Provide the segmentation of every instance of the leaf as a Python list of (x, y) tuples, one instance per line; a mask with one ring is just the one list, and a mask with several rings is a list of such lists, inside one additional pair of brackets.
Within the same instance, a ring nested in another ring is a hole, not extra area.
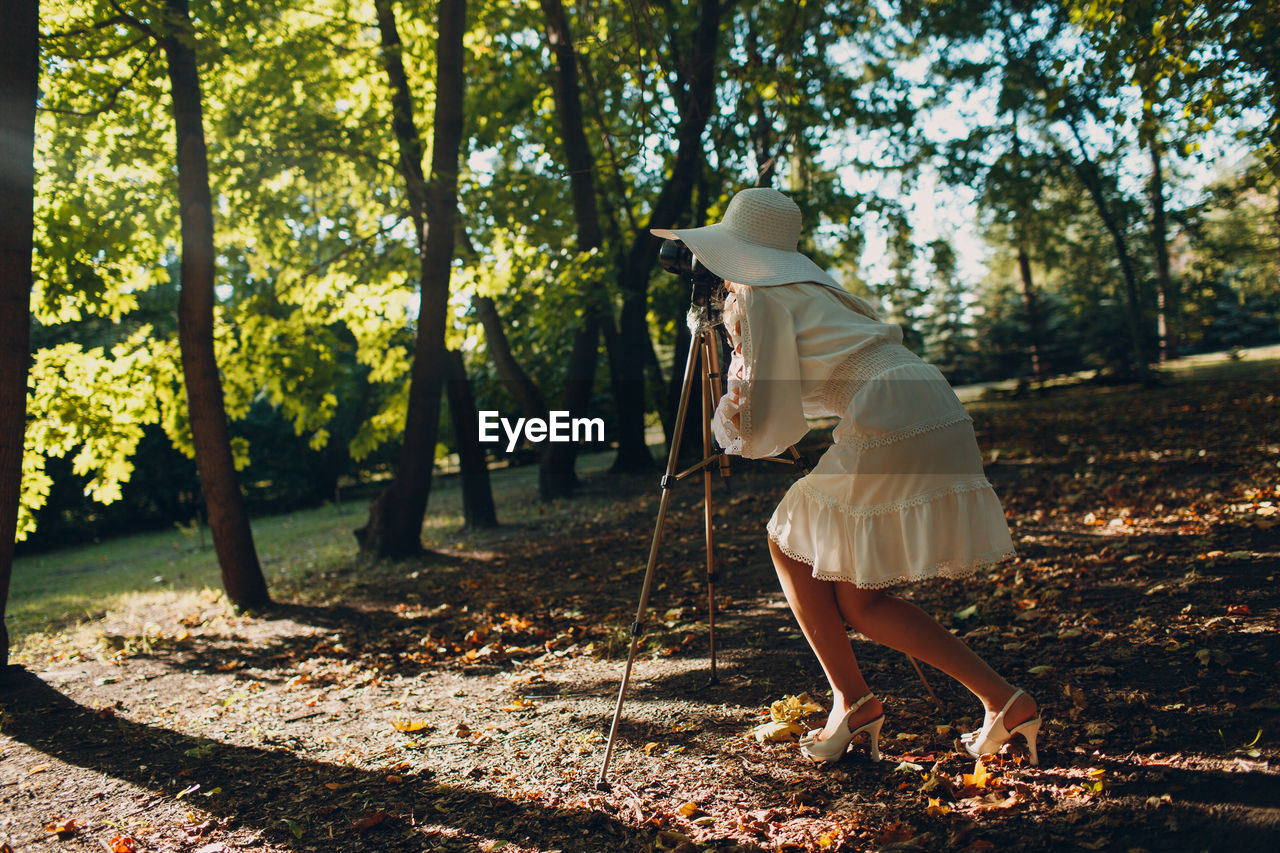
[(685, 817), (691, 817), (700, 811), (699, 807), (697, 803), (691, 801), (687, 801), (677, 808), (677, 813)]
[(374, 811), (369, 811), (364, 814), (361, 819), (357, 821), (353, 824), (353, 828), (359, 831), (366, 831), (383, 823), (387, 817), (387, 813), (385, 809), (381, 809)]
[(1011, 792), (1007, 797), (998, 792), (993, 791), (980, 799), (975, 810), (979, 813), (994, 810), (1007, 810), (1021, 803), (1023, 799), (1015, 792)]
[(422, 731), (434, 728), (427, 720), (397, 720), (392, 723), (394, 730), (409, 733)]
[(792, 740), (795, 736), (803, 733), (805, 729), (793, 722), (775, 721), (756, 726), (751, 731), (751, 735), (761, 744), (788, 741)]
[(522, 697), (518, 697), (509, 705), (501, 708), (502, 711), (511, 712), (530, 709), (536, 707), (534, 703)]
[(282, 822), (284, 822), (296, 839), (301, 839), (306, 829), (298, 822), (289, 818), (282, 818)]
[(135, 853), (138, 849), (138, 843), (132, 836), (116, 835), (109, 841), (109, 850), (113, 853)]
[(894, 773), (904, 772), (907, 773), (915, 773), (924, 771), (922, 765), (907, 761), (903, 761), (894, 768)]
[(926, 813), (931, 816), (939, 816), (948, 814), (952, 810), (950, 806), (942, 805), (939, 798), (935, 798), (929, 797)]
[(1037, 665), (1028, 669), (1028, 672), (1033, 675), (1039, 676), (1053, 672), (1056, 668), (1051, 665)]
[(67, 838), (79, 833), (80, 829), (75, 818), (63, 821), (57, 821), (49, 823), (44, 827), (45, 831), (56, 835), (60, 838)]
[(966, 620), (972, 617), (977, 613), (978, 605), (975, 603), (954, 613), (955, 618), (959, 620)]
[(789, 696), (770, 705), (770, 717), (773, 722), (780, 722), (795, 723), (809, 714), (822, 711), (823, 707), (810, 698), (806, 692), (796, 696)]
[(966, 786), (971, 786), (977, 789), (982, 789), (988, 786), (993, 778), (982, 761), (980, 759), (976, 761), (973, 774), (962, 774), (962, 783)]
[(1251, 616), (1254, 614), (1248, 604), (1235, 604), (1229, 606), (1227, 609), (1227, 615), (1232, 616)]

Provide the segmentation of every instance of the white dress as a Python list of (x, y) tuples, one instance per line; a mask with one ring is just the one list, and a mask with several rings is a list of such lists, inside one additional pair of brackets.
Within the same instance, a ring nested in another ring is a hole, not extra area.
[(1003, 510), (984, 471), (970, 418), (941, 373), (903, 347), (900, 327), (869, 318), (853, 309), (846, 294), (820, 284), (800, 283), (769, 287), (731, 286), (722, 314), (735, 349), (727, 372), (726, 393), (716, 408), (712, 429), (726, 452), (755, 459), (780, 454), (808, 433), (807, 417), (841, 417), (831, 444), (812, 471), (791, 486), (767, 525), (768, 534), (784, 553), (812, 567), (815, 579), (847, 581), (859, 587), (878, 588), (940, 576), (961, 576), (1015, 554)]

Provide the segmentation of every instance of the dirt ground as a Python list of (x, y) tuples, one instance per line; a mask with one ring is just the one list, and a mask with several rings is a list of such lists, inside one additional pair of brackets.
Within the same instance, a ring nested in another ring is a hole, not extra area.
[(980, 706), (940, 672), (923, 669), (944, 708), (936, 706), (905, 656), (854, 638), (868, 678), (887, 706), (881, 763), (870, 763), (860, 748), (830, 769), (809, 765), (792, 742), (760, 743), (752, 734), (774, 702), (804, 692), (825, 703), (825, 681), (781, 600), (764, 545), (763, 524), (794, 474), (780, 464), (744, 463), (714, 499), (719, 559), (716, 684), (710, 679), (700, 483), (677, 485), (651, 604), (605, 789), (597, 784), (658, 502), (657, 475), (590, 480), (583, 500), (548, 507), (544, 522), (460, 537), (419, 560), (387, 565), (358, 564), (318, 574), (271, 613), (236, 614), (217, 596), (163, 611), (103, 617), (95, 644), (15, 672), (0, 699), (0, 850), (230, 851), (235, 850), (663, 851), (850, 850), (1259, 850), (1280, 848), (1280, 595), (1275, 582), (1280, 562), (1280, 409), (1273, 375), (1261, 380), (1178, 383), (1156, 388), (1068, 389), (974, 411), (991, 478), (1006, 507), (1021, 555), (972, 579), (931, 583), (905, 591), (1038, 700), (1045, 720), (1038, 768), (1016, 748), (980, 766), (956, 749), (956, 735), (976, 725)]

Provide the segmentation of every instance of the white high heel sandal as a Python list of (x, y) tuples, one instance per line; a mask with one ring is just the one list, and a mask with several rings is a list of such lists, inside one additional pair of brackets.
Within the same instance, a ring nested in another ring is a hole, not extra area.
[(961, 736), (967, 752), (974, 758), (980, 758), (983, 754), (994, 754), (1015, 735), (1021, 735), (1025, 740), (1032, 765), (1038, 765), (1037, 738), (1042, 720), (1038, 715), (1022, 723), (1010, 730), (1006, 728), (1005, 719), (1007, 713), (1018, 697), (1024, 695), (1024, 691), (1019, 689), (1012, 695), (998, 715), (981, 729)]
[(822, 763), (833, 763), (843, 757), (853, 739), (863, 732), (867, 732), (869, 739), (869, 756), (872, 761), (880, 761), (878, 745), (879, 736), (884, 720), (883, 713), (853, 731), (849, 731), (848, 722), (861, 706), (875, 696), (869, 693), (853, 704), (845, 714), (835, 735), (821, 740), (817, 737), (823, 730), (815, 728), (800, 739), (801, 752), (812, 761)]

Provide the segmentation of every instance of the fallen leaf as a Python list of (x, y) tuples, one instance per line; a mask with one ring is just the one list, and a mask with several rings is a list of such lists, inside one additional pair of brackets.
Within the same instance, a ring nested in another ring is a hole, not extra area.
[(993, 778), (981, 760), (980, 759), (975, 762), (975, 768), (973, 774), (962, 774), (962, 782), (966, 787), (970, 786), (977, 789), (982, 789), (988, 786)]
[(422, 720), (397, 720), (392, 723), (395, 730), (409, 733), (423, 731), (433, 727), (428, 721)]
[(811, 713), (822, 711), (823, 707), (811, 699), (806, 692), (796, 696), (789, 696), (770, 705), (770, 716), (772, 721), (794, 723)]
[(518, 696), (511, 704), (502, 708), (503, 711), (510, 712), (535, 708), (535, 703)]
[(803, 733), (805, 729), (793, 722), (779, 721), (773, 721), (756, 726), (751, 731), (751, 735), (761, 744), (786, 741), (792, 740), (795, 736)]
[(836, 830), (832, 830), (819, 836), (818, 841), (819, 846), (824, 849), (834, 846), (843, 840), (843, 835)]
[(109, 848), (112, 853), (136, 853), (138, 846), (137, 840), (130, 836), (116, 835), (109, 841)]
[(80, 828), (77, 824), (76, 819), (72, 818), (64, 821), (50, 823), (44, 827), (45, 831), (55, 834), (60, 838), (65, 838), (73, 836), (79, 832)]
[(371, 811), (365, 813), (362, 818), (353, 824), (353, 828), (359, 831), (366, 831), (383, 823), (387, 816), (387, 812), (384, 808), (383, 810)]
[(685, 817), (691, 817), (699, 811), (699, 806), (694, 802), (690, 801), (683, 804), (677, 808), (677, 813)]
[(1252, 616), (1253, 613), (1250, 607), (1246, 604), (1236, 604), (1228, 606), (1227, 610), (1227, 615), (1234, 616)]
[(979, 800), (975, 811), (982, 812), (994, 810), (1006, 810), (1015, 806), (1023, 802), (1016, 792), (1011, 792), (1007, 797), (998, 792), (992, 792)]
[(928, 800), (928, 805), (926, 809), (926, 813), (931, 816), (939, 816), (948, 814), (952, 810), (950, 806), (942, 805), (939, 798), (934, 798), (930, 797)]

